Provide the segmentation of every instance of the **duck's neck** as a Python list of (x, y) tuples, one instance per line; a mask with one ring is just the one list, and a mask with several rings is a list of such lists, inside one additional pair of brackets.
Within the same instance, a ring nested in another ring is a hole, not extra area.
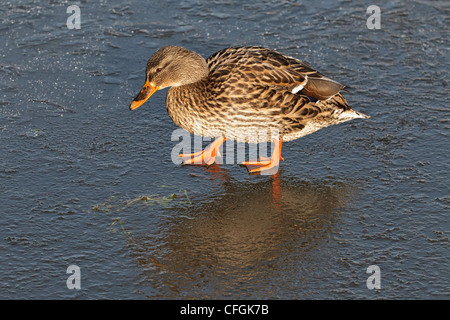
[(189, 56), (185, 59), (181, 61), (177, 61), (172, 68), (173, 82), (170, 86), (174, 87), (178, 87), (196, 83), (207, 77), (209, 73), (209, 69), (206, 61), (203, 57), (198, 54), (194, 52), (190, 52)]
[(166, 107), (169, 115), (175, 124), (184, 129), (192, 133), (193, 133), (196, 120), (197, 121), (206, 121), (206, 119), (208, 108), (207, 89), (206, 91), (207, 82), (205, 78), (201, 80), (190, 84), (179, 86), (171, 87), (168, 92), (166, 98)]

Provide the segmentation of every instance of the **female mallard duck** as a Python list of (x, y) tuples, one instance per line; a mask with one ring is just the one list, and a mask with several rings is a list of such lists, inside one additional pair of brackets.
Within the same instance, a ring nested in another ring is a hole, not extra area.
[(146, 67), (146, 80), (142, 89), (130, 105), (131, 110), (138, 108), (157, 90), (169, 87), (166, 99), (167, 110), (174, 123), (189, 132), (211, 137), (220, 137), (204, 150), (196, 153), (179, 155), (185, 160), (184, 164), (212, 164), (219, 149), (226, 139), (251, 143), (274, 142), (274, 150), (270, 158), (261, 158), (257, 161), (249, 161), (242, 163), (248, 167), (250, 172), (263, 172), (279, 165), (282, 142), (293, 140), (312, 133), (322, 128), (357, 118), (369, 117), (351, 109), (340, 92), (345, 86), (326, 77), (302, 61), (289, 57), (270, 49), (258, 47), (236, 47), (224, 49), (212, 55), (206, 60), (198, 54), (179, 46), (167, 46), (158, 50), (149, 60)]

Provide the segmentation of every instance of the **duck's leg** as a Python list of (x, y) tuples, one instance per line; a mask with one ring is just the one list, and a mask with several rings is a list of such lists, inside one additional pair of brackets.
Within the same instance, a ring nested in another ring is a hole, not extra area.
[(221, 145), (225, 142), (226, 138), (222, 137), (219, 137), (208, 146), (208, 147), (201, 151), (189, 154), (180, 154), (179, 157), (183, 158), (184, 162), (182, 163), (185, 165), (189, 164), (192, 165), (208, 165), (206, 166), (212, 165), (215, 161), (216, 154), (220, 157), (220, 153), (219, 149)]
[[(285, 160), (281, 157), (282, 139), (278, 139), (280, 140), (274, 140), (274, 149), (271, 158), (262, 157), (257, 161), (249, 161), (243, 162), (240, 164), (247, 166), (249, 173), (253, 173), (265, 171), (279, 166), (280, 159), (281, 160)], [(255, 167), (257, 168), (252, 168)]]

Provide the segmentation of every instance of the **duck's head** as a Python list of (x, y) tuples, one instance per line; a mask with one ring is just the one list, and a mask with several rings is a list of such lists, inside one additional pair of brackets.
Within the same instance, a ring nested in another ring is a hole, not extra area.
[(205, 59), (196, 53), (188, 50), (182, 47), (174, 46), (166, 46), (155, 52), (147, 62), (146, 71), (146, 81), (139, 94), (135, 97), (130, 106), (131, 111), (142, 105), (153, 93), (160, 89), (173, 86), (179, 86), (193, 83), (200, 80), (208, 75), (208, 68)]

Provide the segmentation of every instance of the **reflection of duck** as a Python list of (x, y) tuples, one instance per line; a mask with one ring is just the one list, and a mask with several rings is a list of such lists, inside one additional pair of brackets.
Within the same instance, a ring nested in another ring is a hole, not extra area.
[(206, 60), (198, 54), (181, 47), (168, 46), (160, 49), (149, 59), (146, 69), (146, 80), (142, 89), (130, 105), (130, 109), (136, 109), (141, 105), (157, 90), (170, 87), (166, 99), (168, 113), (175, 123), (191, 133), (197, 133), (198, 125), (203, 136), (220, 136), (205, 150), (191, 154), (182, 154), (186, 164), (212, 164), (215, 160), (215, 154), (226, 139), (254, 143), (274, 141), (274, 151), (270, 159), (264, 157), (255, 162), (244, 162), (248, 167), (250, 172), (261, 172), (277, 166), (282, 159), (281, 154), (282, 142), (293, 140), (314, 132), (322, 128), (357, 118), (369, 117), (351, 109), (340, 92), (344, 86), (326, 77), (302, 61), (281, 54), (273, 50), (259, 47), (239, 47), (224, 49), (212, 55)]
[[(298, 291), (305, 276), (311, 273), (311, 269), (320, 266), (328, 267), (327, 262), (333, 252), (323, 249), (329, 239), (340, 227), (340, 211), (350, 199), (354, 190), (349, 184), (326, 180), (317, 182), (299, 181), (290, 177), (283, 178), (282, 170), (275, 176), (244, 181), (227, 176), (227, 170), (215, 167), (215, 174), (223, 176), (223, 189), (206, 197), (200, 192), (192, 198), (192, 206), (178, 205), (164, 209), (164, 228), (155, 228), (153, 224), (142, 230), (133, 230), (133, 246), (136, 256), (140, 257), (139, 264), (145, 278), (152, 287), (158, 288), (160, 297), (167, 298), (179, 297), (182, 293), (184, 298), (257, 298), (263, 296), (276, 296), (279, 290), (287, 295), (289, 285), (294, 283), (296, 293), (292, 298), (302, 295)], [(270, 181), (279, 179), (276, 189)]]

